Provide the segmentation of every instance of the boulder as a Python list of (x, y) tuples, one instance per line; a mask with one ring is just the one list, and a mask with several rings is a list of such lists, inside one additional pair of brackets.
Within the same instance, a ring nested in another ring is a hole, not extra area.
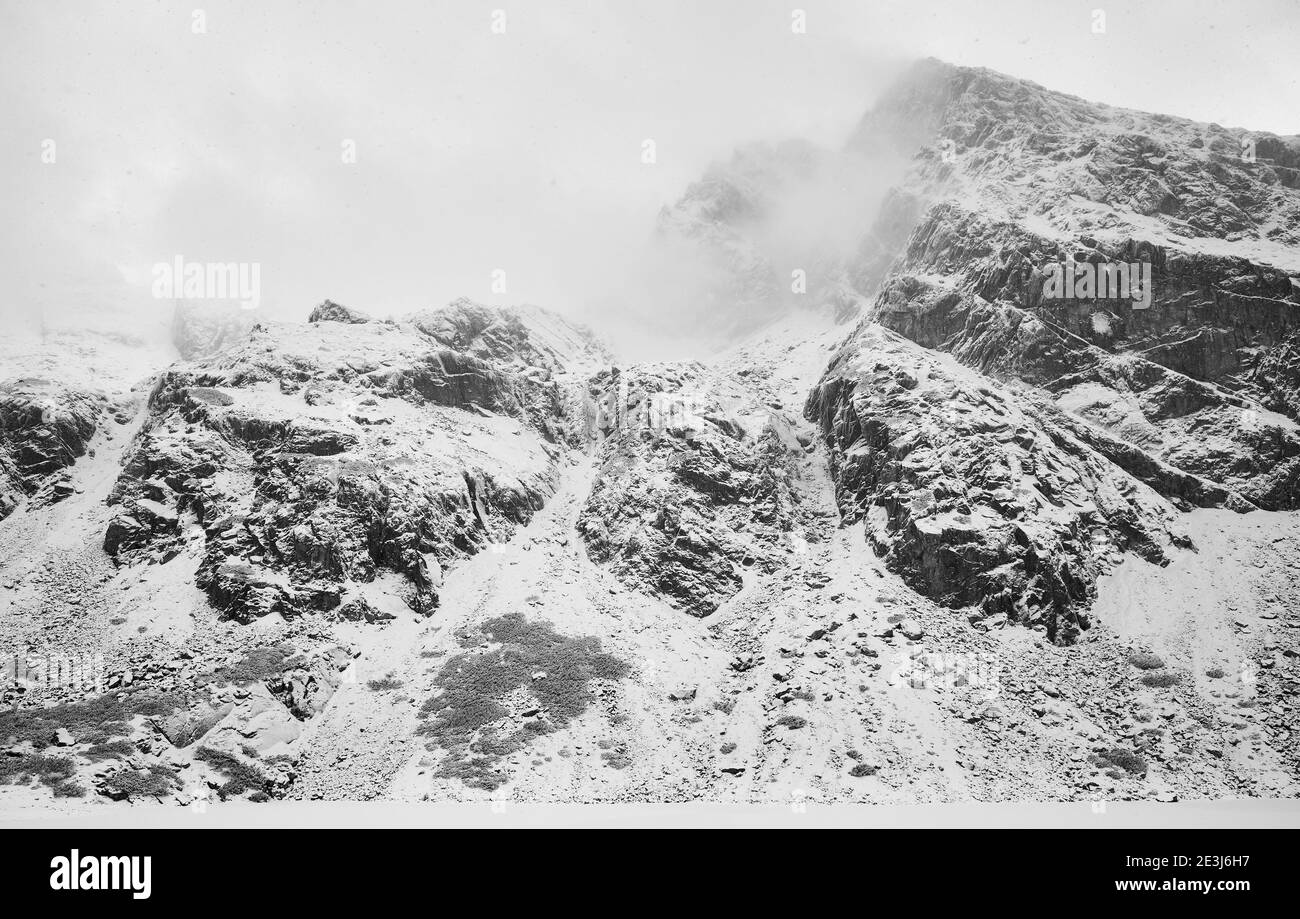
[(311, 311), (308, 321), (314, 323), (327, 321), (354, 324), (360, 324), (373, 321), (369, 316), (359, 310), (355, 310), (329, 300), (325, 300)]

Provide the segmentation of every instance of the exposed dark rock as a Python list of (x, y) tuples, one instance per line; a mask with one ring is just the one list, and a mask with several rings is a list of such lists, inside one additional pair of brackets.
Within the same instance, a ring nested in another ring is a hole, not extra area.
[(69, 467), (85, 454), (107, 407), (104, 397), (58, 385), (46, 380), (26, 378), (0, 382), (0, 520), (8, 515), (25, 497), (35, 494), (43, 484)]
[(592, 379), (592, 398), (598, 409), (601, 467), (577, 525), (591, 557), (631, 584), (662, 597), (695, 616), (707, 616), (742, 588), (742, 572), (750, 566), (769, 571), (783, 563), (789, 551), (788, 534), (806, 526), (798, 491), (791, 487), (802, 451), (786, 419), (753, 399), (741, 384), (698, 365), (659, 365), (634, 371), (603, 374)]
[[(318, 612), (375, 621), (392, 617), (347, 586), (373, 583), (383, 571), (403, 576), (392, 599), (424, 614), (435, 608), (442, 567), (495, 541), (531, 517), (554, 488), (554, 460), (540, 439), (556, 437), (566, 426), (553, 383), (541, 383), (466, 354), (429, 346), (426, 337), (383, 323), (319, 322), (301, 326), (260, 326), (246, 342), (189, 368), (161, 374), (149, 401), (150, 416), (128, 453), (109, 501), (120, 509), (105, 532), (105, 550), (124, 563), (143, 553), (165, 560), (190, 547), (200, 555), (195, 582), (227, 616), (246, 621), (273, 613), (288, 617)], [(525, 440), (500, 456), (489, 447), (488, 427), (478, 436), (470, 426), (494, 421), (516, 425)], [(488, 450), (466, 450), (467, 438), (477, 438)], [(187, 532), (181, 521), (188, 515), (200, 529)], [(297, 384), (289, 393), (280, 384), (287, 380)]]
[(327, 321), (356, 324), (374, 321), (369, 316), (359, 310), (355, 310), (329, 300), (325, 300), (311, 311), (308, 321), (313, 323)]
[(608, 351), (587, 328), (535, 307), (491, 308), (463, 298), (441, 309), (420, 311), (403, 320), (446, 348), (492, 363), (504, 369), (517, 370), (531, 368), (535, 371), (552, 371), (570, 369), (585, 361), (605, 362), (609, 359)]
[[(840, 505), (849, 520), (865, 519), (871, 543), (920, 591), (950, 604), (1042, 624), (1060, 641), (1084, 625), (1095, 578), (1124, 550), (1160, 564), (1167, 546), (1184, 542), (1172, 512), (1199, 507), (1291, 509), (1300, 503), (1300, 430), (1297, 426), (1295, 341), (1300, 320), (1299, 200), (1292, 177), (1300, 154), (1292, 140), (1257, 134), (1272, 154), (1264, 166), (1237, 157), (1243, 132), (1097, 105), (991, 72), (928, 61), (914, 67), (865, 118), (850, 147), (861, 152), (895, 151), (914, 158), (910, 174), (890, 198), (849, 273), (862, 285), (881, 283), (864, 323), (846, 344), (807, 403), (830, 443)], [(1149, 301), (1080, 286), (1072, 297), (1046, 297), (1047, 273), (1066, 262), (1085, 265), (1137, 264), (1150, 270)], [(1092, 131), (1103, 122), (1121, 130)]]
[(1181, 542), (1171, 509), (1156, 492), (1138, 482), (1070, 432), (1053, 408), (1011, 391), (996, 391), (973, 373), (875, 325), (866, 323), (847, 344), (809, 399), (807, 411), (826, 433), (842, 516), (848, 521), (865, 521), (868, 540), (917, 591), (952, 606), (977, 606), (985, 615), (1004, 614), (1015, 620), (1042, 624), (1053, 637), (1068, 638), (1090, 624), (1086, 612), (1096, 577), (1116, 551), (1130, 551), (1159, 564), (1172, 542)]

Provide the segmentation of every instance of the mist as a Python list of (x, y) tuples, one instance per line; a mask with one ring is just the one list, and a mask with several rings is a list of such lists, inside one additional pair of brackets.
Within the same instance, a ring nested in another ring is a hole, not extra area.
[[(708, 256), (673, 254), (658, 218), (715, 164), (729, 164), (738, 149), (796, 139), (836, 156), (861, 115), (908, 61), (923, 54), (989, 66), (1094, 98), (1290, 133), (1296, 131), (1296, 77), (1269, 63), (1287, 60), (1285, 35), (1245, 33), (1230, 21), (1213, 37), (1181, 26), (1170, 5), (1158, 33), (1149, 25), (1164, 4), (1117, 4), (1103, 42), (1089, 32), (1086, 5), (1048, 10), (1017, 0), (966, 10), (928, 3), (715, 3), (593, 4), (557, 0), (502, 9), (500, 2), (387, 2), (358, 21), (344, 4), (86, 4), (56, 1), (0, 10), (1, 190), (11, 216), (0, 228), (0, 264), (8, 285), (0, 314), (10, 345), (64, 329), (105, 331), (164, 347), (173, 303), (151, 295), (152, 266), (175, 260), (260, 265), (259, 319), (300, 320), (325, 297), (383, 317), (441, 305), (461, 296), (496, 305), (533, 303), (608, 325), (614, 338), (668, 355), (699, 350), (698, 319), (711, 314), (727, 272)], [(791, 272), (850, 243), (883, 186), (845, 187), (828, 159), (819, 173), (737, 229), (787, 286)], [(1165, 74), (1154, 63), (1198, 54), (1218, 64)]]
[(621, 356), (635, 360), (706, 357), (793, 310), (831, 309), (845, 286), (844, 265), (858, 249), (890, 187), (901, 178), (906, 164), (904, 158), (882, 154), (870, 158), (797, 140), (744, 145), (726, 160), (711, 164), (674, 205), (660, 212), (653, 235), (627, 251), (616, 265), (621, 275), (607, 278), (607, 286), (576, 313), (603, 332)]

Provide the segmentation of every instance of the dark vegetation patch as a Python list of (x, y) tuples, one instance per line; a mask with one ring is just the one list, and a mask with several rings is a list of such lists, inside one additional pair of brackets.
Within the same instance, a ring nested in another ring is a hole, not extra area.
[(720, 748), (720, 753), (726, 755), (734, 752), (737, 746), (734, 742), (726, 742)]
[(76, 771), (76, 764), (71, 758), (34, 753), (15, 755), (0, 755), (0, 784), (13, 785), (29, 784), (33, 779), (52, 789), (56, 797), (81, 797), (86, 791), (72, 781)]
[(776, 724), (791, 730), (801, 729), (806, 726), (807, 722), (804, 718), (794, 715), (787, 715), (777, 720)]
[(267, 776), (260, 770), (229, 753), (211, 748), (202, 747), (195, 752), (195, 759), (207, 764), (224, 777), (227, 781), (217, 789), (217, 794), (223, 801), (250, 792), (249, 800), (260, 801), (268, 800), (271, 783)]
[(851, 777), (863, 777), (872, 775), (878, 771), (878, 766), (870, 765), (863, 763), (856, 763), (850, 770)]
[(631, 765), (632, 759), (626, 750), (619, 749), (619, 750), (608, 751), (601, 753), (601, 758), (607, 766), (619, 770), (624, 769)]
[(1127, 774), (1138, 776), (1145, 775), (1147, 768), (1147, 763), (1144, 758), (1131, 751), (1120, 748), (1114, 748), (1107, 751), (1093, 755), (1090, 760), (1094, 766), (1106, 770), (1112, 775), (1116, 775), (1118, 769)]
[(1162, 658), (1155, 654), (1150, 652), (1130, 652), (1128, 659), (1129, 663), (1135, 667), (1142, 670), (1153, 670), (1162, 668), (1166, 665)]
[(121, 759), (131, 755), (135, 752), (135, 746), (127, 739), (116, 739), (100, 743), (93, 744), (86, 752), (86, 756), (93, 760), (114, 759)]
[(404, 681), (389, 677), (383, 677), (385, 678), (368, 681), (367, 686), (373, 691), (379, 692), (395, 690), (400, 688), (404, 685)]
[(293, 649), (285, 645), (278, 644), (251, 649), (242, 659), (235, 663), (217, 668), (202, 679), (219, 684), (230, 684), (242, 686), (280, 676), (291, 664), (294, 654)]
[(175, 770), (162, 764), (154, 764), (144, 769), (123, 769), (107, 777), (104, 781), (104, 788), (109, 797), (118, 798), (136, 799), (148, 797), (161, 798), (168, 795), (179, 786)]
[[(522, 614), (512, 613), (482, 623), (480, 638), (468, 633), (458, 636), (462, 647), (480, 649), (454, 655), (443, 664), (433, 681), (437, 692), (421, 707), (419, 733), (430, 738), (429, 749), (438, 748), (446, 752), (434, 775), (462, 780), (467, 786), (492, 791), (507, 781), (497, 769), (503, 758), (521, 749), (538, 736), (560, 730), (584, 712), (596, 698), (594, 681), (619, 681), (631, 671), (626, 663), (600, 649), (600, 641), (593, 637), (570, 637), (556, 633), (549, 622), (527, 620)], [(505, 697), (518, 690), (524, 690), (539, 702), (537, 715), (510, 719)]]
[(1155, 673), (1146, 673), (1142, 678), (1142, 684), (1150, 687), (1165, 688), (1173, 686), (1177, 684), (1181, 681), (1181, 674), (1170, 671)]
[(1206, 676), (1212, 679), (1221, 679), (1227, 674), (1221, 667), (1213, 667), (1206, 670)]
[(9, 746), (28, 741), (38, 750), (50, 746), (57, 728), (65, 728), (78, 743), (102, 744), (130, 735), (130, 719), (138, 715), (153, 717), (165, 716), (189, 703), (184, 694), (158, 692), (152, 689), (142, 688), (108, 693), (83, 700), (42, 708), (16, 709), (0, 712), (0, 745)]

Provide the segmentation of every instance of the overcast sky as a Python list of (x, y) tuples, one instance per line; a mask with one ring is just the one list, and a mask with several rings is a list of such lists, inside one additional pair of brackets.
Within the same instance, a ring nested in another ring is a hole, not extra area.
[[(261, 264), (262, 309), (272, 316), (299, 318), (326, 296), (386, 316), (464, 296), (495, 303), (531, 302), (566, 309), (619, 280), (619, 259), (643, 242), (658, 212), (710, 163), (744, 141), (800, 136), (837, 147), (902, 61), (924, 55), (990, 67), (1087, 98), (1276, 133), (1300, 133), (1300, 3), (1290, 0), (1245, 2), (1061, 0), (844, 2), (733, 0), (402, 2), (82, 2), (1, 0), (0, 10), (0, 256), (8, 314), (40, 301), (98, 311), (122, 299), (148, 298), (151, 265), (175, 258)], [(791, 32), (791, 10), (806, 9), (807, 35)], [(489, 286), (495, 269), (506, 271), (507, 292), (496, 296)], [(643, 140), (656, 141), (657, 163), (642, 163)], [(1106, 33), (1091, 30), (1096, 8), (1106, 12)], [(505, 34), (491, 31), (496, 9), (506, 11)], [(343, 143), (355, 142), (356, 163), (343, 163)], [(195, 7), (205, 16), (206, 34), (193, 33)], [(55, 141), (55, 163), (41, 162), (47, 140)]]

